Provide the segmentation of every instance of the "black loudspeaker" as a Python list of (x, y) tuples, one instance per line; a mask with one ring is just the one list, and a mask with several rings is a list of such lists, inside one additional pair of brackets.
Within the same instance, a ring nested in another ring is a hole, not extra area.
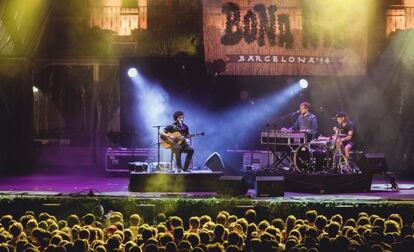
[(245, 179), (241, 176), (221, 176), (219, 179), (219, 184), (217, 188), (217, 192), (218, 194), (231, 195), (235, 196), (238, 195), (244, 195), (247, 193), (248, 189), (248, 185)]
[(224, 164), (220, 156), (216, 151), (209, 156), (205, 162), (205, 166), (211, 170), (211, 171), (218, 172), (223, 172), (224, 170)]
[(264, 176), (260, 177), (256, 177), (256, 181), (255, 185), (256, 195), (258, 197), (271, 197), (284, 196), (284, 177), (278, 176)]
[(387, 162), (383, 153), (367, 153), (363, 155), (363, 157), (357, 162), (358, 166), (364, 174), (365, 173), (373, 174), (378, 173), (382, 173), (388, 171), (388, 169)]

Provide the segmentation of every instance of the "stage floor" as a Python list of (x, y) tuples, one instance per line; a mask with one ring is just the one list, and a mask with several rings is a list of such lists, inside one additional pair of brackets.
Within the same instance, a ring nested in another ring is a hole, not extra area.
[[(152, 193), (132, 192), (128, 191), (129, 178), (126, 176), (92, 175), (50, 175), (39, 174), (35, 175), (4, 177), (0, 178), (0, 194), (4, 195), (27, 196), (77, 196), (81, 195), (96, 196), (123, 197), (130, 197), (147, 199), (150, 198), (169, 198), (173, 197), (206, 198), (217, 197), (217, 194), (213, 192), (197, 192), (175, 193), (166, 192), (162, 193)], [(382, 178), (375, 178), (372, 184), (370, 192), (339, 194), (318, 194), (291, 192), (285, 192), (285, 197), (263, 198), (255, 198), (255, 200), (268, 200), (291, 201), (303, 200), (308, 201), (342, 201), (359, 202), (404, 201), (407, 203), (414, 203), (414, 181), (407, 181), (397, 180), (399, 191), (392, 191)], [(253, 189), (250, 189), (246, 197), (254, 198), (255, 193)]]

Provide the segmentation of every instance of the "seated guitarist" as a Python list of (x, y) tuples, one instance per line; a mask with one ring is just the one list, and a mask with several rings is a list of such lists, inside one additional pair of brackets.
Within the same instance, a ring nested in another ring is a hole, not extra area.
[[(181, 143), (174, 144), (171, 148), (176, 160), (176, 164), (178, 171), (188, 171), (189, 167), (194, 151), (194, 150), (188, 143), (188, 139), (185, 139), (189, 134), (189, 129), (187, 125), (183, 123), (184, 117), (184, 113), (181, 111), (176, 111), (173, 115), (174, 123), (165, 127), (161, 133), (162, 136), (172, 142), (175, 141), (167, 134), (170, 133), (178, 132), (185, 137)], [(181, 153), (187, 153), (184, 165), (184, 169), (183, 170), (181, 159)]]

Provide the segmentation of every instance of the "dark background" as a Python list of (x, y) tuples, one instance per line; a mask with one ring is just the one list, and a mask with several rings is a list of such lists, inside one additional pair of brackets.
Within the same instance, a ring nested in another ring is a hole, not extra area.
[[(201, 1), (149, 1), (148, 12), (148, 29), (133, 33), (134, 49), (123, 47), (113, 41), (111, 32), (88, 27), (88, 7), (85, 0), (48, 1), (48, 19), (39, 19), (39, 23), (46, 21), (38, 48), (21, 45), (26, 50), (17, 51), (7, 57), (0, 56), (0, 112), (2, 116), (0, 127), (0, 172), (5, 173), (28, 172), (47, 167), (47, 171), (56, 171), (58, 166), (50, 161), (51, 157), (63, 157), (62, 162), (80, 160), (80, 165), (70, 165), (71, 170), (103, 172), (104, 149), (114, 144), (105, 136), (110, 129), (115, 132), (136, 130), (140, 127), (131, 123), (129, 114), (134, 108), (132, 93), (128, 91), (129, 83), (124, 69), (135, 64), (145, 76), (156, 81), (172, 95), (204, 109), (207, 115), (223, 113), (227, 110), (245, 104), (240, 99), (241, 90), (247, 90), (252, 101), (256, 101), (267, 95), (275, 93), (302, 78), (308, 79), (310, 87), (290, 100), (282, 110), (267, 116), (271, 119), (296, 110), (299, 103), (307, 99), (312, 103), (314, 113), (318, 115), (322, 133), (328, 134), (331, 127), (331, 117), (339, 110), (345, 110), (356, 124), (360, 139), (368, 152), (384, 152), (391, 168), (407, 177), (413, 175), (414, 114), (412, 110), (414, 98), (413, 82), (414, 52), (411, 48), (414, 35), (412, 30), (398, 31), (385, 38), (385, 19), (386, 1), (377, 1), (377, 14), (369, 20), (368, 39), (368, 71), (365, 76), (341, 77), (281, 76), (277, 77), (245, 76), (216, 76), (217, 66), (204, 65), (202, 30), (202, 10)], [(117, 64), (100, 66), (99, 82), (93, 82), (93, 68), (89, 65), (72, 65), (64, 63), (71, 59), (100, 61), (110, 59)], [(261, 123), (250, 134), (247, 148), (258, 148), (258, 133), (264, 128)], [(68, 139), (66, 144), (40, 144), (32, 139)], [(136, 139), (126, 138), (122, 145), (140, 144)], [(32, 89), (33, 84), (40, 89), (41, 98), (35, 98)], [(28, 35), (35, 36), (41, 30), (34, 30)], [(287, 125), (293, 123), (291, 119), (280, 123)], [(183, 39), (191, 43), (180, 43)], [(187, 66), (183, 72), (182, 65)]]

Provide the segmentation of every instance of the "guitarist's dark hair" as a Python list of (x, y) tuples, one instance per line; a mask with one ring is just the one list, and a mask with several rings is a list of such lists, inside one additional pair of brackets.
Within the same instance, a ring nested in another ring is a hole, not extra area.
[(176, 111), (175, 113), (174, 111), (173, 117), (174, 121), (176, 121), (178, 117), (179, 117), (185, 114), (181, 111)]

